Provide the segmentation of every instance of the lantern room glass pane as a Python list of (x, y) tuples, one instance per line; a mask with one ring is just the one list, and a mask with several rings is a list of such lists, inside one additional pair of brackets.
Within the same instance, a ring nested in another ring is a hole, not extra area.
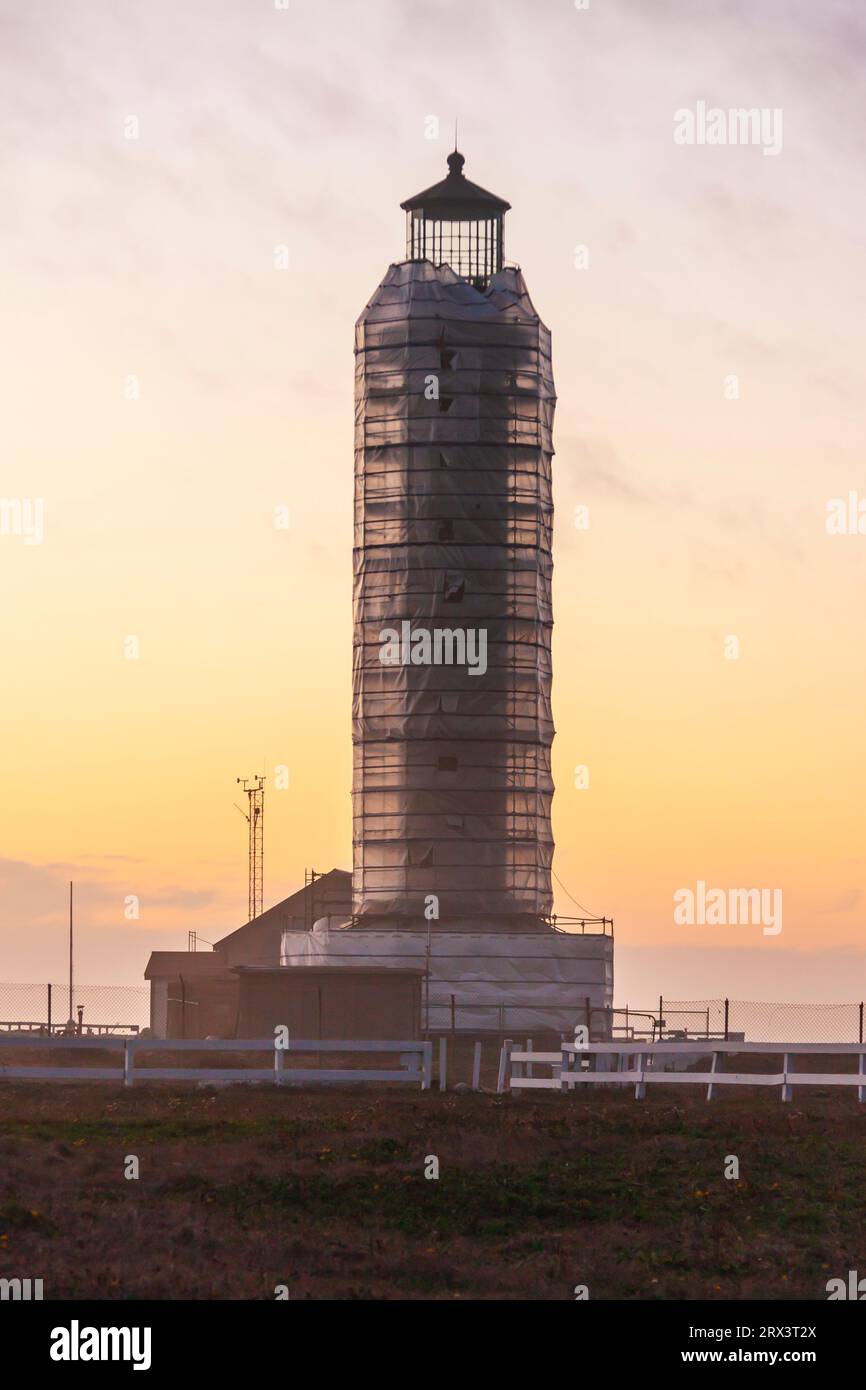
[(447, 264), (457, 275), (483, 288), (492, 276), (502, 268), (502, 217), (482, 219), (462, 219), (446, 220), (428, 217), (422, 210), (407, 214), (406, 254), (408, 259), (429, 259), (434, 265)]

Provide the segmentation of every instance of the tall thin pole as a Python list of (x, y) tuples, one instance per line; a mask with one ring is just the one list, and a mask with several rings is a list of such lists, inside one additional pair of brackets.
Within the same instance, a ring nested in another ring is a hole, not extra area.
[(68, 1021), (74, 1028), (73, 1005), (73, 882), (70, 880), (69, 887), (69, 1014)]
[(427, 924), (426, 955), (425, 986), (425, 1039), (429, 1041), (430, 1020), (429, 1016), (430, 1000), (430, 980), (431, 958), (431, 922), (428, 917)]

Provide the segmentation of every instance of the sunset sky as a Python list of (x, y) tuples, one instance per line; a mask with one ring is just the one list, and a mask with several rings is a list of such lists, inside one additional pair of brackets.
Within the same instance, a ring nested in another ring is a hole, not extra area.
[[(402, 200), (443, 177), (457, 117), (467, 176), (510, 201), (505, 244), (552, 334), (556, 383), (554, 662), (556, 874), (575, 899), (616, 920), (616, 1002), (642, 1008), (655, 997), (853, 1000), (866, 995), (863, 772), (866, 752), (866, 535), (828, 535), (827, 501), (866, 491), (866, 203), (863, 179), (865, 9), (857, 0), (591, 0), (587, 11), (568, 0), (288, 0), (86, 0), (0, 1), (4, 438), (0, 497), (44, 500), (44, 542), (0, 534), (3, 770), (0, 830), (0, 982), (63, 979), (67, 879), (78, 884), (80, 981), (137, 984), (151, 948), (185, 949), (190, 927), (212, 941), (246, 920), (246, 836), (235, 777), (266, 772), (265, 905), (300, 887), (305, 868), (350, 867), (353, 323), (404, 243)], [(784, 927), (675, 925), (672, 894), (696, 884), (783, 890)], [(675, 144), (675, 112), (698, 105), (782, 111), (783, 148)], [(289, 766), (289, 790), (272, 788), (276, 765)], [(127, 896), (140, 898), (140, 920), (124, 919)], [(589, 767), (589, 789), (575, 788), (575, 766)], [(579, 910), (557, 884), (557, 912)], [(589, 529), (575, 528), (575, 507), (589, 507)]]

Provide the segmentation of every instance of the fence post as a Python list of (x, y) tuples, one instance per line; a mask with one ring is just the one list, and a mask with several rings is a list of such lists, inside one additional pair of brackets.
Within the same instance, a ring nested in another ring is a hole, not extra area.
[(866, 1053), (860, 1052), (859, 1059), (858, 1073), (861, 1079), (861, 1083), (858, 1087), (857, 1094), (858, 1102), (862, 1103), (864, 1099), (864, 1093), (866, 1093), (866, 1087), (863, 1083), (866, 1079)]
[(424, 1011), (424, 1040), (429, 1040), (429, 973), (429, 933), (428, 936), (428, 947), (427, 964), (425, 972)]
[(787, 1083), (787, 1077), (790, 1067), (790, 1054), (784, 1053), (783, 1066), (784, 1079), (782, 1089), (781, 1100), (784, 1102), (790, 1102), (792, 1093), (792, 1088)]
[(724, 1004), (724, 1037), (725, 1041), (729, 1041), (729, 999), (725, 997)]
[(126, 1038), (124, 1045), (124, 1056), (123, 1065), (124, 1087), (132, 1087), (134, 1083), (134, 1051), (136, 1043), (133, 1038)]
[(502, 1094), (506, 1088), (506, 1081), (509, 1057), (513, 1044), (512, 1039), (504, 1039), (501, 1047), (497, 1085), (497, 1093)]
[[(525, 1069), (525, 1075), (529, 1077), (533, 1077), (533, 1067), (531, 1062), (526, 1064)], [(531, 1053), (533, 1049), (533, 1039), (527, 1039), (525, 1047), (527, 1052)]]
[(439, 1087), (440, 1091), (444, 1091), (447, 1087), (446, 1065), (447, 1051), (447, 1040), (443, 1035), (439, 1041)]
[(645, 1054), (639, 1052), (636, 1057), (636, 1070), (638, 1074), (638, 1078), (635, 1084), (635, 1100), (645, 1099), (645, 1084), (642, 1079), (645, 1063)]
[(472, 1077), (472, 1090), (477, 1092), (480, 1088), (480, 1077), (481, 1059), (482, 1043), (478, 1040), (474, 1046)]
[(283, 1049), (277, 1045), (277, 1040), (275, 1037), (274, 1054), (274, 1084), (278, 1086), (282, 1084), (282, 1076), (284, 1064)]
[(863, 1032), (864, 1010), (864, 1004), (862, 1000), (859, 1005), (859, 1036), (858, 1040), (861, 1045), (863, 1042)]
[[(718, 1069), (718, 1062), (720, 1054), (715, 1050), (712, 1055), (711, 1068), (711, 1073), (715, 1074)], [(714, 1088), (712, 1081), (710, 1082), (707, 1087), (706, 1101), (712, 1101)]]
[(659, 1041), (663, 1040), (664, 1030), (663, 1005), (663, 998), (660, 994), (659, 1001)]
[[(47, 986), (47, 1032), (50, 1037), (52, 1028), (52, 986), (49, 982)], [(861, 1006), (861, 1035), (862, 1033), (862, 1004)]]

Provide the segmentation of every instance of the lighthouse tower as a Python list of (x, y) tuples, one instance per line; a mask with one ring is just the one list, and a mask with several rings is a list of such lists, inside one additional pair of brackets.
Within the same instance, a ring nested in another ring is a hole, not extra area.
[(555, 400), (548, 331), (533, 308), (520, 270), (504, 265), (503, 222), (510, 204), (466, 179), (462, 153), (452, 153), (447, 178), (402, 204), (407, 215), (406, 260), (390, 269), (357, 323), (354, 592), (354, 835), (353, 914), (360, 923), (418, 924), (432, 898), (441, 926), (531, 929), (551, 911), (551, 631), (552, 425)]
[(553, 841), (551, 829), (552, 433), (555, 400), (549, 332), (533, 307), (521, 271), (504, 260), (504, 221), (510, 204), (466, 178), (463, 154), (453, 151), (445, 178), (401, 205), (406, 213), (406, 258), (390, 266), (356, 324), (353, 700), (353, 887), (351, 920), (322, 919), (311, 932), (285, 931), (281, 958), (284, 964), (408, 966), (426, 971), (428, 1026), (568, 1028), (611, 1003), (613, 942), (605, 930), (561, 931), (551, 922)]

